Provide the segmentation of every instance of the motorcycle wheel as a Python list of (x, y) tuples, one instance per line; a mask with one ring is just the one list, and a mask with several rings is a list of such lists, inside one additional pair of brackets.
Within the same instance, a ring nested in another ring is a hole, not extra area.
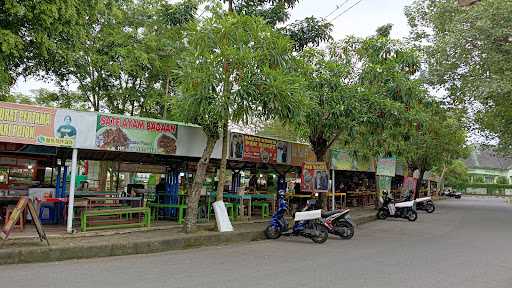
[(386, 210), (382, 209), (380, 209), (377, 214), (377, 218), (383, 220), (387, 218), (388, 216), (388, 212)]
[(269, 239), (278, 239), (281, 235), (281, 229), (279, 228), (273, 227), (272, 225), (268, 225), (270, 226), (267, 226), (264, 232), (264, 233), (268, 240)]
[(428, 203), (430, 204), (427, 204), (425, 209), (427, 213), (433, 213), (435, 210), (435, 205), (432, 203)]
[(319, 236), (310, 238), (312, 241), (318, 244), (321, 244), (327, 241), (328, 237), (328, 232), (327, 228), (320, 224), (316, 223), (315, 225), (314, 223), (314, 229), (318, 231), (320, 234)]
[(410, 210), (407, 214), (407, 219), (412, 222), (416, 221), (417, 217), (417, 212), (413, 210)]
[(354, 235), (354, 226), (344, 221), (340, 221), (342, 222), (337, 223), (335, 227), (336, 235), (337, 235), (342, 239), (347, 240), (351, 239)]

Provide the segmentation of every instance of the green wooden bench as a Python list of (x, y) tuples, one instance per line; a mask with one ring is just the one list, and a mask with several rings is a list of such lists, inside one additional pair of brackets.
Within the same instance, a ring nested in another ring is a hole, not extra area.
[(187, 206), (186, 204), (165, 204), (153, 203), (149, 203), (148, 205), (151, 209), (151, 218), (154, 222), (155, 221), (158, 214), (158, 210), (162, 208), (174, 208), (178, 209), (178, 224), (182, 224), (184, 223), (184, 219), (185, 213)]
[[(232, 221), (236, 220), (238, 215), (238, 210), (240, 206), (240, 204), (238, 203), (224, 202), (226, 209), (227, 210), (229, 219)], [(211, 216), (214, 212), (214, 210), (210, 207), (211, 205), (208, 208), (208, 215)]]
[(261, 212), (262, 219), (263, 218), (270, 216), (270, 203), (266, 202), (253, 202), (252, 205), (252, 207), (256, 207), (260, 208)]
[[(151, 211), (150, 208), (144, 207), (136, 207), (134, 208), (101, 209), (88, 210), (84, 210), (81, 215), (81, 221), (80, 223), (82, 232), (89, 230), (108, 229), (117, 228), (146, 227), (150, 227), (150, 215)], [(133, 214), (143, 214), (143, 221), (134, 223), (132, 219)], [(95, 217), (108, 217), (119, 216), (118, 219), (94, 220)]]

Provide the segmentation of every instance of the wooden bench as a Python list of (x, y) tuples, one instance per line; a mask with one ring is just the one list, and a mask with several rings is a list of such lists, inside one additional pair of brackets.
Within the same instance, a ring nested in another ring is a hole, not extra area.
[(178, 216), (177, 218), (178, 224), (183, 224), (184, 222), (185, 211), (188, 205), (184, 204), (165, 204), (153, 203), (149, 203), (148, 205), (151, 209), (151, 219), (153, 219), (153, 221), (157, 219), (158, 211), (159, 209), (164, 208), (171, 208), (178, 209)]
[(261, 217), (264, 218), (270, 216), (270, 203), (268, 202), (253, 202), (252, 205), (252, 207), (256, 207), (260, 208), (261, 212)]
[[(84, 210), (81, 215), (81, 231), (104, 229), (120, 228), (143, 227), (150, 227), (150, 215), (151, 211), (150, 208), (144, 207), (137, 207), (135, 208), (105, 209)], [(143, 221), (133, 222), (132, 215), (134, 214), (143, 214)], [(111, 219), (96, 220), (94, 219), (99, 217), (115, 217)], [(124, 219), (123, 216), (127, 216)]]

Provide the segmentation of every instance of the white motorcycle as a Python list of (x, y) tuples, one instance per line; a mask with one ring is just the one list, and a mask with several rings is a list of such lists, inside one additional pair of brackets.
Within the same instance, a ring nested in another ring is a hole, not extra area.
[(389, 196), (388, 193), (384, 192), (382, 197), (379, 199), (382, 204), (378, 211), (377, 216), (378, 219), (386, 219), (387, 217), (404, 218), (410, 221), (416, 221), (417, 215), (415, 201), (408, 201), (396, 203), (395, 204), (394, 199)]

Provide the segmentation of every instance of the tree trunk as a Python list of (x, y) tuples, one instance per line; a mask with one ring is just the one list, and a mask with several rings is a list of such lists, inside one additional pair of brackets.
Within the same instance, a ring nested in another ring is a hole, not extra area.
[(420, 194), (421, 190), (423, 177), (425, 172), (423, 168), (418, 168), (420, 173), (418, 178), (417, 180), (416, 187), (416, 191), (414, 199), (417, 199), (419, 194)]
[(223, 135), (222, 142), (222, 155), (219, 172), (219, 182), (218, 182), (216, 199), (217, 201), (221, 201), (223, 200), (223, 196), (225, 180), (225, 176), (227, 163), (229, 135), (229, 129), (228, 122), (226, 119), (223, 124), (222, 131)]
[(210, 158), (217, 140), (215, 137), (207, 137), (207, 141), (206, 146), (203, 152), (202, 156), (197, 165), (197, 169), (192, 186), (191, 192), (188, 197), (187, 210), (185, 221), (185, 232), (187, 233), (194, 232), (196, 228), (198, 209), (198, 204), (200, 197), (201, 190), (203, 186), (204, 181), (206, 177), (206, 173)]
[(164, 108), (163, 115), (163, 119), (167, 119), (167, 113), (169, 97), (170, 78), (170, 77), (168, 74), (166, 81), (165, 95), (164, 104), (163, 110)]
[(447, 168), (446, 164), (443, 164), (443, 168), (439, 181), (437, 188), (436, 194), (438, 194), (434, 196), (439, 196), (441, 191), (444, 190), (444, 183), (445, 179), (444, 178)]
[[(318, 162), (326, 162), (325, 157), (327, 153), (328, 150), (327, 145), (318, 145), (313, 147), (314, 151), (317, 161)], [(327, 193), (319, 193), (319, 199), (320, 209), (327, 210), (327, 206), (328, 200)]]
[(108, 163), (105, 161), (98, 161), (100, 162), (99, 173), (99, 191), (101, 192), (106, 191), (107, 178), (108, 168)]

